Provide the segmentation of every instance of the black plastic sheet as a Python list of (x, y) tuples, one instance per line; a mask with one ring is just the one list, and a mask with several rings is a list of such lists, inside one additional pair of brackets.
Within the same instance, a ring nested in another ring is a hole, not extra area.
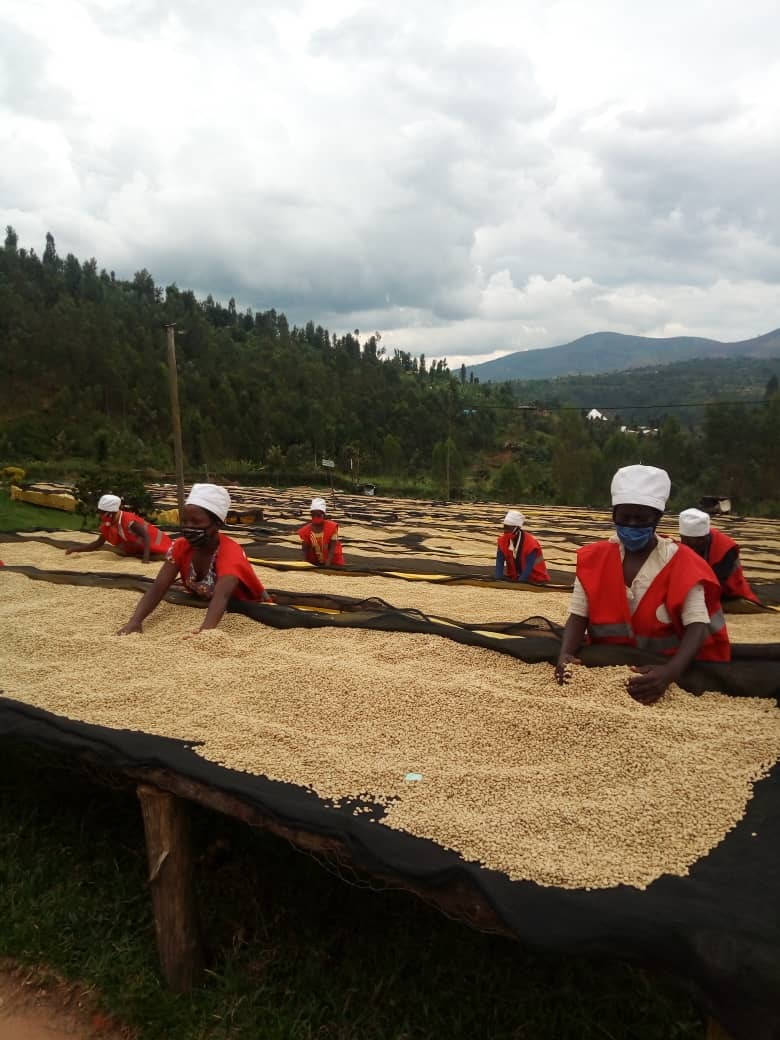
[(687, 877), (663, 876), (642, 891), (626, 886), (593, 891), (568, 890), (515, 880), (467, 861), (431, 841), (386, 828), (327, 804), (304, 788), (226, 769), (198, 756), (192, 745), (150, 734), (88, 725), (63, 718), (0, 696), (0, 739), (11, 738), (89, 758), (113, 769), (147, 767), (164, 768), (230, 794), (280, 822), (343, 841), (354, 864), (367, 872), (388, 873), (432, 889), (463, 881), (483, 894), (502, 922), (528, 947), (561, 953), (605, 955), (636, 960), (671, 972), (684, 982), (707, 1011), (719, 1020), (736, 1040), (777, 1040), (780, 1036), (780, 782), (780, 767), (756, 785), (744, 818), (711, 853), (695, 864)]

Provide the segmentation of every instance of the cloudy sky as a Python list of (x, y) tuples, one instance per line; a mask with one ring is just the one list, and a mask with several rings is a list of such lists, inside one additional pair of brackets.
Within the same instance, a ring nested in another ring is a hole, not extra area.
[(780, 326), (780, 7), (775, 0), (656, 0), (652, 5), (616, 0), (396, 0), (382, 3), (327, 0), (0, 0), (0, 222), (15, 226), (22, 244), (41, 250), (50, 229), (62, 256), (70, 250), (126, 277), (145, 266), (162, 286), (171, 282), (257, 309), (275, 307), (300, 324), (310, 318), (335, 331), (381, 331), (384, 345), (469, 364), (515, 350), (551, 346), (600, 329), (659, 336), (689, 334), (739, 340)]

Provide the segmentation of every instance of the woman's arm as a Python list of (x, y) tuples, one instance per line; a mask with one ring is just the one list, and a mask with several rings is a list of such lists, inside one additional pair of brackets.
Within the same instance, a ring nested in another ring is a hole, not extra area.
[(541, 554), (539, 550), (533, 550), (528, 553), (522, 572), (518, 578), (518, 582), (527, 582), (529, 579), (535, 565)]
[(105, 543), (105, 539), (100, 534), (94, 542), (82, 547), (71, 547), (66, 550), (66, 555), (69, 555), (77, 553), (94, 551), (100, 549)]
[(505, 567), (505, 558), (501, 549), (499, 548), (496, 553), (495, 570), (495, 576), (497, 580), (503, 580)]
[[(299, 532), (299, 536), (301, 540), (301, 547), (303, 558), (308, 561), (308, 554), (310, 546), (309, 540), (305, 533)], [(305, 527), (303, 530), (305, 532)]]
[(333, 559), (338, 543), (338, 538), (335, 534), (334, 537), (330, 540), (324, 564), (325, 567), (331, 567)]
[(129, 621), (118, 631), (119, 635), (142, 632), (142, 623), (145, 619), (158, 605), (174, 581), (178, 573), (178, 567), (174, 564), (166, 561), (162, 566), (153, 584), (142, 597)]
[(143, 539), (143, 563), (146, 564), (150, 562), (150, 536), (147, 524), (140, 524), (135, 520), (128, 526), (130, 531)]
[(561, 646), (555, 671), (556, 679), (560, 685), (567, 681), (566, 666), (570, 664), (580, 664), (580, 660), (575, 656), (584, 641), (588, 621), (587, 617), (571, 613), (568, 618), (564, 630)]
[(209, 603), (204, 620), (200, 627), (199, 631), (214, 629), (218, 626), (226, 610), (230, 597), (239, 583), (239, 579), (234, 575), (223, 575), (217, 579), (213, 595)]

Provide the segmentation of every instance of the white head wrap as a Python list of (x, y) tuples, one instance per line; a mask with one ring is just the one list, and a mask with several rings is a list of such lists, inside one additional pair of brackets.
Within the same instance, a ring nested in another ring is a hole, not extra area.
[(523, 513), (517, 510), (509, 510), (506, 514), (504, 520), (504, 525), (507, 526), (522, 528), (524, 526), (525, 518)]
[(679, 518), (679, 531), (681, 535), (688, 537), (701, 537), (710, 534), (711, 524), (710, 516), (705, 512), (695, 508), (690, 508), (680, 513)]
[(311, 503), (310, 511), (320, 511), (326, 514), (327, 510), (327, 504), (324, 498), (320, 497), (314, 497)]
[(104, 494), (99, 499), (97, 507), (99, 512), (118, 512), (121, 505), (121, 501), (120, 497), (112, 494)]
[(648, 506), (663, 512), (671, 490), (670, 478), (665, 470), (651, 466), (633, 465), (619, 469), (614, 475), (611, 486), (612, 505), (629, 504)]
[(224, 521), (231, 504), (230, 496), (225, 488), (217, 485), (204, 483), (195, 483), (192, 488), (186, 500), (186, 504), (196, 505), (208, 511), (218, 517), (220, 521)]

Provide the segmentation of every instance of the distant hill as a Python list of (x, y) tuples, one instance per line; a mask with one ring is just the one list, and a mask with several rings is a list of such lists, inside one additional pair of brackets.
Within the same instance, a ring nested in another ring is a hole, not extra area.
[(694, 359), (747, 357), (764, 358), (780, 356), (780, 328), (749, 340), (731, 343), (696, 337), (653, 338), (606, 332), (589, 334), (569, 343), (553, 347), (511, 353), (502, 358), (476, 365), (467, 370), (481, 381), (499, 382), (513, 380), (546, 379), (562, 375), (596, 374), (671, 363)]
[(618, 415), (626, 422), (657, 427), (665, 415), (673, 415), (686, 424), (698, 425), (706, 418), (703, 403), (753, 401), (762, 400), (769, 380), (773, 377), (780, 379), (780, 354), (774, 358), (720, 358), (700, 359), (594, 375), (566, 375), (544, 380), (524, 380), (511, 382), (513, 394), (520, 403), (552, 406), (573, 405), (587, 411), (594, 407), (612, 419)]

